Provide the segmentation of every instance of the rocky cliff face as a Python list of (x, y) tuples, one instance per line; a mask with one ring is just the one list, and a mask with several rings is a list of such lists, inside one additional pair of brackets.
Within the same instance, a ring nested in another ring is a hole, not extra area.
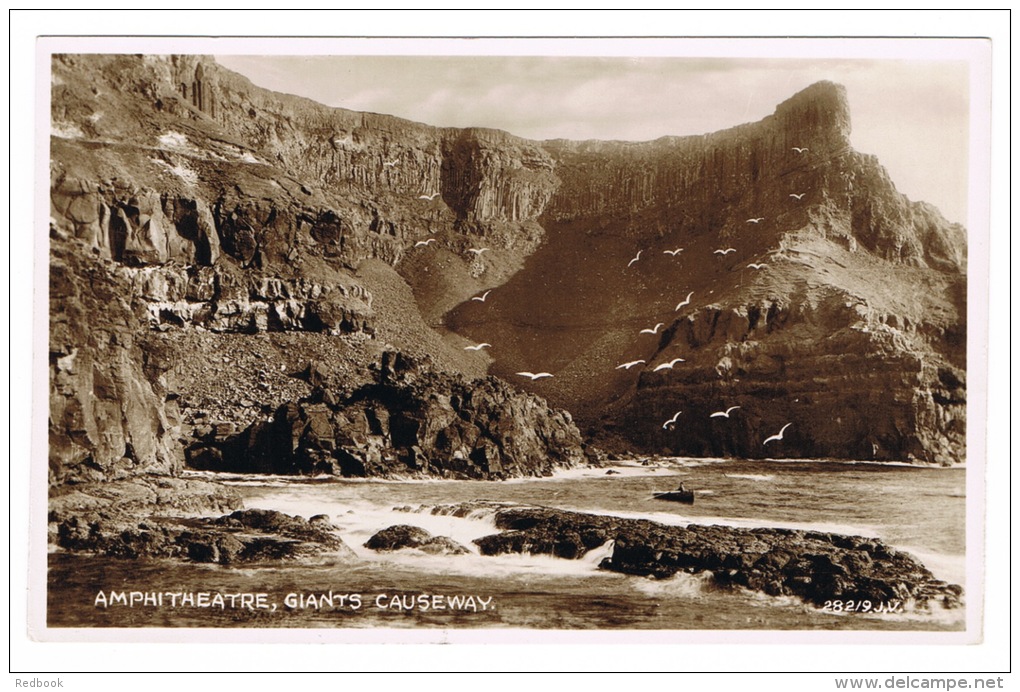
[[(56, 56), (53, 63), (50, 224), (55, 276), (62, 276), (68, 291), (52, 295), (54, 359), (64, 363), (88, 329), (64, 339), (59, 327), (74, 308), (67, 293), (90, 281), (92, 263), (110, 280), (108, 295), (117, 295), (131, 313), (118, 318), (126, 339), (148, 337), (163, 355), (171, 388), (145, 400), (111, 391), (123, 409), (117, 419), (95, 418), (81, 458), (99, 444), (104, 468), (124, 456), (123, 434), (106, 426), (154, 430), (125, 453), (139, 465), (171, 474), (180, 468), (181, 446), (209, 430), (239, 430), (290, 400), (309, 395), (311, 389), (279, 380), (312, 358), (348, 375), (350, 388), (373, 379), (367, 368), (389, 344), (430, 359), (439, 368), (478, 377), (485, 365), (430, 329), (414, 299), (415, 293), (438, 294), (424, 252), (435, 249), (465, 281), (440, 280), (447, 307), (512, 273), (542, 238), (536, 219), (555, 186), (551, 162), (538, 145), (498, 132), (447, 131), (383, 116), (347, 112), (266, 91), (200, 57)], [(66, 376), (53, 371), (54, 450), (80, 438), (72, 412), (91, 408), (91, 385), (65, 385)], [(251, 350), (208, 335), (292, 333), (294, 338)], [(136, 349), (123, 358), (133, 371), (120, 379), (148, 386), (140, 365), (148, 355)], [(53, 480), (78, 479), (63, 451), (53, 459)], [(217, 375), (229, 372), (246, 391), (239, 395), (220, 391)], [(56, 258), (66, 254), (88, 257), (89, 270), (81, 262), (61, 264)], [(440, 246), (416, 250), (416, 241), (440, 237)], [(112, 351), (96, 348), (96, 360), (113, 358)], [(486, 246), (486, 256), (466, 251), (476, 243)], [(372, 307), (377, 290), (383, 318)]]
[[(684, 455), (830, 457), (951, 463), (963, 459), (965, 418), (965, 231), (943, 219), (932, 206), (903, 198), (876, 160), (849, 148), (850, 116), (842, 87), (821, 82), (789, 99), (766, 120), (701, 137), (667, 138), (648, 143), (548, 142), (561, 184), (539, 219), (548, 238), (517, 274), (493, 293), (486, 305), (464, 304), (447, 316), (451, 328), (493, 345), (495, 374), (544, 370), (556, 376), (533, 386), (555, 404), (578, 412), (578, 418), (606, 445)], [(785, 439), (767, 448), (762, 441), (792, 422)], [(710, 415), (739, 405), (731, 418)]]
[(191, 467), (218, 471), (321, 474), (352, 476), (434, 475), (457, 478), (500, 479), (511, 477), (550, 475), (553, 470), (584, 463), (581, 435), (566, 412), (550, 410), (541, 398), (518, 392), (496, 378), (471, 382), (427, 371), (394, 351), (384, 355), (376, 380), (343, 398), (341, 383), (314, 366), (308, 376), (317, 384), (310, 398), (281, 405), (269, 421), (257, 422), (238, 435), (219, 440), (213, 437), (195, 442), (187, 451)]
[(83, 248), (54, 246), (50, 265), (50, 331), (49, 364), (50, 388), (49, 434), (49, 475), (52, 483), (71, 483), (123, 478), (144, 473), (176, 474), (184, 465), (183, 451), (178, 440), (180, 418), (175, 402), (169, 397), (162, 376), (167, 366), (160, 351), (149, 345), (136, 327), (140, 316), (133, 308), (130, 295), (125, 295), (110, 267), (88, 255)]
[[(56, 56), (52, 73), (51, 202), (51, 480), (101, 479), (146, 468), (172, 474), (181, 467), (181, 448), (226, 439), (288, 406), (308, 421), (313, 384), (291, 376), (315, 359), (345, 382), (328, 414), (336, 441), (353, 417), (373, 431), (367, 403), (347, 411), (341, 400), (378, 379), (370, 367), (391, 347), (469, 380), (495, 373), (567, 408), (606, 445), (682, 454), (814, 456), (961, 461), (965, 420), (965, 234), (930, 206), (905, 200), (876, 161), (849, 147), (850, 116), (841, 87), (823, 82), (795, 96), (762, 121), (715, 134), (645, 143), (531, 142), (497, 131), (439, 129), (383, 115), (349, 112), (257, 88), (205, 57)], [(464, 445), (429, 442), (440, 454), (486, 457), (455, 472), (484, 477), (536, 472), (479, 449), (471, 431)], [(489, 425), (494, 412), (449, 405), (481, 439), (498, 439)], [(518, 400), (491, 380), (478, 386), (509, 412)], [(378, 425), (379, 449), (411, 450)], [(764, 447), (760, 441), (792, 422), (781, 445)], [(531, 382), (514, 375), (523, 370), (552, 372), (555, 377)], [(466, 338), (493, 344), (488, 351), (465, 351)], [(729, 419), (710, 418), (709, 413), (739, 404)], [(568, 419), (556, 420), (557, 434), (573, 435)], [(428, 454), (427, 468), (440, 473), (448, 467)], [(673, 429), (661, 425), (678, 410), (684, 411)], [(658, 372), (654, 366), (677, 358), (685, 361)], [(365, 473), (389, 469), (368, 461)], [(442, 384), (453, 396), (456, 377)]]

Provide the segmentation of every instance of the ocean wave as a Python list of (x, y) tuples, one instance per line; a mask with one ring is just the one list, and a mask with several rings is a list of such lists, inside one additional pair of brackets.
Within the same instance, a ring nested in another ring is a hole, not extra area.
[(774, 481), (775, 476), (770, 474), (722, 474), (728, 478), (736, 478), (764, 482)]
[(935, 575), (938, 579), (965, 587), (967, 567), (966, 555), (941, 553), (911, 545), (894, 544), (893, 547), (897, 550), (908, 553), (917, 559)]
[(712, 590), (717, 589), (712, 573), (707, 571), (692, 574), (682, 571), (664, 579), (657, 579), (650, 577), (633, 577), (633, 586), (635, 590), (647, 595), (686, 598), (697, 598)]

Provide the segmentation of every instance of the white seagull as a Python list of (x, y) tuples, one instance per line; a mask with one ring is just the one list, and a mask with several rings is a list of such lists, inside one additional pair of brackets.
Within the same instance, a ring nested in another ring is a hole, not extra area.
[(399, 163), (399, 159), (393, 159), (395, 160), (383, 162), (384, 167), (391, 167), (395, 166)]
[(760, 221), (764, 220), (765, 217), (757, 217), (753, 218), (750, 218), (745, 221), (748, 223), (752, 223), (756, 224), (761, 222)]
[(724, 250), (722, 249), (716, 249), (713, 254), (717, 254), (724, 255), (724, 256), (731, 252), (735, 252), (736, 250), (737, 249), (731, 247)]
[(767, 264), (763, 263), (750, 263), (747, 268), (752, 268), (758, 270), (759, 270), (767, 266)]
[(435, 238), (430, 238), (427, 240), (421, 241), (417, 241), (414, 246), (415, 247), (426, 246), (430, 244), (436, 240)]
[(798, 193), (800, 194), (791, 193), (789, 196), (798, 200), (802, 199), (802, 197), (807, 193)]
[(464, 350), (478, 351), (487, 347), (491, 347), (491, 344), (487, 343), (482, 343), (477, 345), (464, 347)]
[(615, 370), (616, 369), (625, 369), (629, 370), (633, 366), (641, 364), (645, 364), (647, 362), (644, 360), (636, 360), (632, 361), (616, 366)]
[(785, 431), (792, 423), (788, 423), (783, 426), (778, 434), (769, 437), (764, 441), (763, 445), (767, 444), (771, 441), (775, 440), (779, 441), (783, 440), (783, 435)]
[(803, 147), (805, 148), (799, 147), (792, 147), (792, 150), (796, 151), (799, 154), (801, 154), (809, 150), (807, 149), (809, 148)]
[(673, 250), (667, 250), (663, 251), (663, 254), (667, 254), (675, 257), (678, 254), (684, 250), (684, 248), (677, 248)]
[(491, 289), (486, 291), (483, 295), (479, 297), (477, 296), (471, 298), (472, 302), (473, 301), (485, 302), (487, 297), (491, 292)]
[(639, 250), (636, 256), (629, 262), (627, 266), (629, 267), (634, 263), (639, 260), (643, 250)]
[(653, 369), (653, 373), (664, 369), (671, 369), (679, 362), (687, 362), (682, 358), (676, 358), (668, 362), (660, 364)]
[(417, 198), (431, 201), (435, 199), (439, 194), (438, 192), (436, 193), (431, 194), (433, 195), (421, 195)]
[(677, 422), (679, 415), (681, 415), (682, 411), (677, 411), (673, 416), (673, 417), (665, 422), (661, 428), (666, 429), (671, 425), (675, 424)]
[(732, 406), (723, 411), (715, 412), (710, 415), (710, 417), (722, 417), (729, 418), (729, 415), (732, 411), (740, 408), (740, 406)]
[(532, 381), (547, 377), (553, 377), (553, 375), (549, 373), (545, 372), (538, 373), (524, 372), (518, 372), (517, 375), (530, 378)]
[(640, 334), (648, 333), (653, 335), (658, 333), (659, 328), (664, 326), (664, 323), (660, 323), (662, 322), (656, 324), (654, 328), (650, 329), (644, 329), (640, 331)]
[(468, 251), (469, 252), (479, 256), (483, 253), (489, 249), (490, 248), (469, 248)]
[(677, 311), (681, 308), (689, 304), (690, 304), (692, 295), (693, 295), (693, 291), (687, 295), (685, 300), (681, 302), (676, 306), (675, 311)]

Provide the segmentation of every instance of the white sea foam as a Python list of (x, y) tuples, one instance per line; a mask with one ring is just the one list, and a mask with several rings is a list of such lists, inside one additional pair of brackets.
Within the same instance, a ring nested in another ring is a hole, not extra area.
[[(303, 485), (313, 482), (331, 482), (336, 480), (335, 476), (324, 474), (320, 474), (312, 476), (300, 476), (280, 474), (259, 474), (205, 471), (195, 470), (185, 470), (182, 475), (186, 478), (220, 482), (225, 485), (260, 487), (283, 487)], [(347, 482), (346, 478), (343, 482)]]
[(654, 596), (663, 596), (685, 598), (694, 598), (699, 597), (712, 588), (714, 583), (712, 574), (706, 571), (694, 574), (687, 573), (681, 571), (666, 579), (644, 578), (634, 580), (633, 587), (637, 591)]
[[(251, 498), (246, 504), (251, 508), (269, 509), (306, 517), (325, 513), (338, 528), (340, 536), (361, 561), (390, 564), (421, 571), (428, 574), (455, 574), (494, 577), (518, 574), (553, 575), (578, 575), (609, 574), (597, 569), (602, 560), (612, 554), (612, 541), (590, 551), (575, 561), (547, 555), (509, 554), (493, 556), (482, 556), (473, 540), (500, 532), (495, 523), (495, 508), (483, 507), (463, 517), (431, 512), (432, 506), (423, 506), (409, 511), (405, 508), (382, 505), (362, 500), (338, 499), (332, 501), (318, 493), (311, 499), (299, 489), (293, 488), (287, 491), (268, 493), (258, 498)], [(465, 555), (433, 555), (414, 550), (401, 550), (390, 552), (377, 552), (363, 545), (378, 531), (396, 525), (409, 525), (421, 528), (436, 536), (446, 536), (471, 551)]]
[(765, 482), (773, 481), (776, 476), (769, 474), (722, 474), (728, 478), (737, 478)]
[(941, 580), (954, 584), (965, 586), (967, 561), (965, 555), (957, 555), (942, 553), (907, 545), (893, 545), (895, 549), (905, 552), (913, 556), (932, 572), (934, 576)]

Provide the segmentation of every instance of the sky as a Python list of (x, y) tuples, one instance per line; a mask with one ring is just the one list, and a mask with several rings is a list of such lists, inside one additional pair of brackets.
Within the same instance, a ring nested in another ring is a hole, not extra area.
[(268, 89), (304, 96), (330, 106), (389, 114), (437, 126), (498, 128), (529, 139), (609, 139), (643, 141), (665, 136), (702, 134), (761, 119), (771, 114), (778, 104), (814, 82), (830, 79), (847, 87), (852, 119), (851, 144), (860, 152), (877, 155), (899, 190), (912, 199), (934, 203), (949, 220), (966, 224), (971, 99), (968, 64), (950, 54), (927, 54), (923, 59), (838, 57), (802, 58), (699, 56), (443, 55), (216, 55), (218, 62)]

